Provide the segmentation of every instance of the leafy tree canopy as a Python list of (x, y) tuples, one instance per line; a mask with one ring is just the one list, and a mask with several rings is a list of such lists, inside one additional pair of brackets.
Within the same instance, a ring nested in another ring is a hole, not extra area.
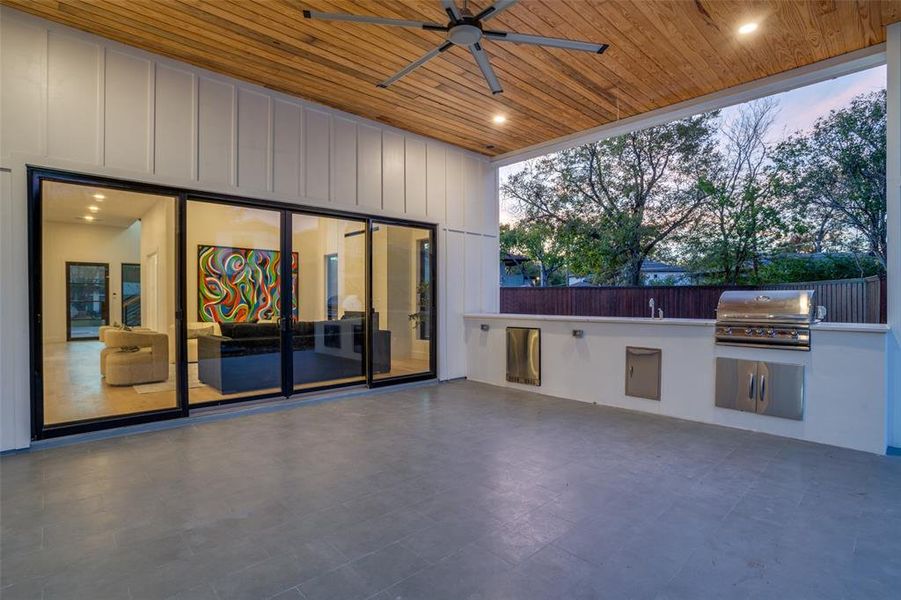
[[(885, 91), (857, 96), (848, 105), (817, 120), (810, 131), (796, 133), (774, 145), (769, 134), (779, 105), (769, 98), (744, 105), (732, 119), (713, 112), (638, 131), (533, 160), (503, 183), (501, 192), (518, 221), (502, 230), (501, 244), (511, 252), (523, 254), (540, 265), (542, 282), (560, 282), (565, 272), (589, 278), (596, 284), (640, 285), (642, 264), (649, 258), (676, 263), (695, 271), (704, 282), (746, 283), (850, 277), (884, 271), (886, 244), (885, 182)], [(813, 260), (802, 253), (843, 253), (831, 262)]]

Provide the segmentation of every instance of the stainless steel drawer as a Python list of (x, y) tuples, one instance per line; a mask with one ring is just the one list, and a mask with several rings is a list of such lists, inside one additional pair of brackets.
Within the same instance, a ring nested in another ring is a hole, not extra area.
[(625, 395), (655, 400), (660, 400), (661, 374), (661, 362), (662, 354), (661, 349), (634, 347), (626, 347)]
[(541, 382), (540, 355), (540, 329), (536, 328), (508, 327), (506, 331), (506, 380), (510, 382), (539, 386)]

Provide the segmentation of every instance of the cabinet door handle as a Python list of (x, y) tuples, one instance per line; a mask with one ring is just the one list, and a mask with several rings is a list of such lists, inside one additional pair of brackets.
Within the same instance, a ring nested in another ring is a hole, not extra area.
[(633, 375), (634, 371), (634, 365), (630, 365), (629, 368), (629, 375), (630, 379)]
[(755, 378), (754, 374), (749, 374), (748, 387), (748, 399), (754, 399), (755, 395)]
[(766, 381), (766, 376), (761, 374), (760, 381), (760, 385), (759, 398), (762, 403), (765, 399)]

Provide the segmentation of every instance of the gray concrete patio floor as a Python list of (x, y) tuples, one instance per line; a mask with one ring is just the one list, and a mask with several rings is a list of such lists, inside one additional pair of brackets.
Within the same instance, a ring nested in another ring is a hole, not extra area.
[(901, 460), (464, 382), (408, 389), (3, 457), (0, 461), (2, 599), (41, 599), (337, 599), (728, 598), (897, 598), (901, 587)]

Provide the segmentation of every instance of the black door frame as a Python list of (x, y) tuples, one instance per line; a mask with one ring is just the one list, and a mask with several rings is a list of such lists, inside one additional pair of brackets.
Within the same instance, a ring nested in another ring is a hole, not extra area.
[(105, 272), (104, 281), (104, 301), (102, 307), (102, 319), (105, 325), (109, 325), (110, 317), (110, 264), (101, 262), (79, 261), (65, 261), (66, 283), (66, 289), (65, 293), (66, 307), (66, 342), (86, 340), (84, 341), (98, 340), (100, 336), (78, 337), (72, 337), (71, 324), (71, 266), (86, 266), (103, 267)]
[[(365, 347), (365, 385), (370, 388), (434, 379), (437, 375), (437, 324), (438, 314), (437, 225), (411, 220), (377, 217), (343, 210), (327, 209), (261, 199), (117, 179), (28, 165), (27, 170), (28, 185), (29, 353), (32, 439), (41, 439), (189, 416), (191, 410), (211, 406), (300, 395), (361, 384), (356, 382), (315, 386), (295, 392), (293, 388), (293, 360), (284, 359), (291, 356), (290, 319), (282, 319), (282, 394), (258, 394), (205, 403), (189, 404), (187, 351), (186, 288), (186, 218), (188, 200), (275, 210), (280, 212), (282, 256), (290, 257), (293, 251), (290, 227), (292, 214), (340, 218), (364, 223), (366, 239), (366, 320), (364, 329)], [(45, 427), (43, 405), (42, 272), (42, 228), (41, 181), (53, 181), (172, 197), (175, 202), (175, 274), (176, 392), (177, 404), (175, 408), (128, 415), (91, 419)], [(371, 335), (372, 285), (372, 227), (378, 223), (420, 228), (430, 231), (432, 245), (431, 270), (433, 283), (429, 372), (373, 380), (372, 369)], [(283, 303), (292, 296), (291, 260), (281, 260), (281, 297)]]

